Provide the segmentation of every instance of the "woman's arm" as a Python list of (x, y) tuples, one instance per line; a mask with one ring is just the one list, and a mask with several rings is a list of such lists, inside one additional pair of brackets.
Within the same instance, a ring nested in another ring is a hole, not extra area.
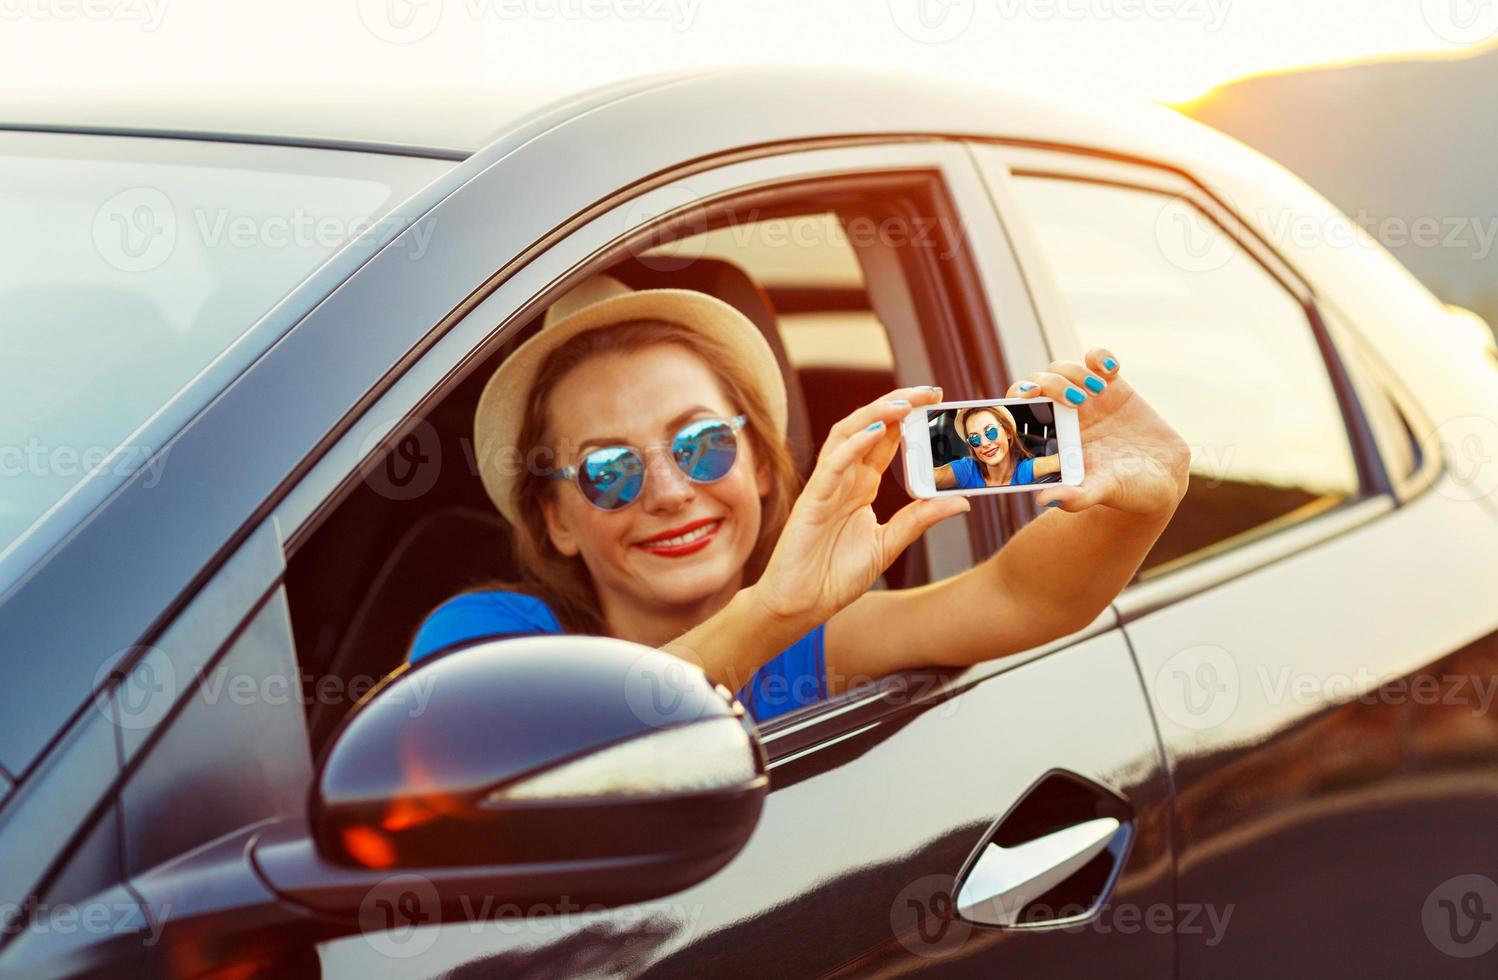
[(1059, 473), (1061, 468), (1059, 454), (1032, 457), (1032, 475), (1038, 481), (1041, 477)]
[(936, 489), (953, 489), (959, 485), (951, 463), (938, 467), (934, 471)]
[(1060, 401), (1069, 387), (1081, 391), (1089, 374), (1107, 382), (1107, 387), (1079, 406), (1085, 473), (1081, 486), (1050, 485), (1036, 497), (1047, 510), (986, 561), (957, 576), (916, 589), (867, 593), (828, 622), (825, 639), (831, 689), (844, 690), (866, 679), (920, 666), (963, 666), (1028, 649), (1082, 628), (1094, 620), (1126, 585), (1170, 519), (1187, 486), (1190, 452), (1183, 439), (1118, 374), (1117, 360), (1103, 350), (1088, 353), (1086, 365), (1061, 361), (1028, 378), (1041, 386), (1043, 395)]
[(739, 591), (722, 610), (661, 649), (700, 665), (713, 680), (737, 691), (758, 668), (870, 589), (889, 564), (930, 526), (969, 507), (965, 497), (946, 497), (912, 501), (881, 525), (871, 509), (884, 472), (900, 445), (899, 421), (913, 409), (940, 401), (941, 389), (927, 386), (897, 390), (880, 400), (861, 407), (834, 425), (820, 452), (814, 469), (793, 507), (765, 570), (756, 583)]

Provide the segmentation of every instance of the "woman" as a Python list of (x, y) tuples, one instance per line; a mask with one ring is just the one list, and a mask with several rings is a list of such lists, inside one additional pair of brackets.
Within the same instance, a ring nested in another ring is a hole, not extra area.
[(970, 455), (934, 469), (936, 489), (976, 489), (993, 486), (1026, 485), (1060, 478), (1060, 458), (1058, 454), (1034, 457), (1018, 438), (1017, 427), (1012, 415), (1003, 405), (959, 409), (956, 418), (956, 429), (968, 446)]
[(1086, 473), (1082, 486), (1051, 486), (1038, 495), (1050, 509), (986, 561), (956, 576), (912, 590), (870, 590), (889, 564), (931, 525), (970, 509), (966, 496), (915, 500), (881, 525), (870, 508), (883, 473), (899, 448), (899, 420), (914, 408), (940, 401), (940, 387), (904, 388), (860, 408), (833, 426), (802, 489), (786, 446), (786, 395), (777, 361), (760, 332), (742, 313), (712, 296), (687, 290), (630, 290), (607, 276), (593, 277), (552, 306), (540, 331), (506, 359), (486, 385), (475, 416), (476, 451), (484, 486), (513, 529), (521, 584), (463, 594), (439, 606), (417, 630), (411, 661), (486, 637), (520, 633), (587, 632), (640, 642), (686, 658), (735, 691), (760, 721), (896, 671), (929, 666), (962, 666), (1030, 648), (1088, 625), (1125, 585), (1170, 518), (1187, 485), (1185, 442), (1123, 381), (1113, 356), (1095, 349), (1083, 364), (1056, 361), (1015, 390), (1078, 403)]

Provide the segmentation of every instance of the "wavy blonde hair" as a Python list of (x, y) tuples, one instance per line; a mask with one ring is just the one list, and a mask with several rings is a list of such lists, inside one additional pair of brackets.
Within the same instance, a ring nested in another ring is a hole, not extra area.
[[(724, 345), (685, 326), (661, 320), (633, 320), (580, 333), (550, 353), (537, 376), (519, 434), (519, 449), (528, 459), (531, 448), (551, 446), (555, 435), (548, 431), (547, 409), (551, 393), (564, 376), (593, 357), (629, 353), (658, 344), (675, 344), (697, 355), (710, 369), (731, 404), (747, 419), (743, 432), (751, 440), (758, 458), (768, 461), (772, 487), (761, 500), (761, 524), (758, 537), (744, 568), (744, 585), (752, 584), (762, 573), (802, 484), (784, 437), (776, 428), (765, 396)], [(534, 467), (526, 467), (515, 486), (514, 499), (519, 520), (514, 527), (513, 551), (521, 582), (487, 586), (532, 594), (548, 602), (566, 631), (578, 633), (604, 634), (604, 622), (592, 579), (581, 556), (565, 556), (552, 545), (540, 501), (564, 488)]]

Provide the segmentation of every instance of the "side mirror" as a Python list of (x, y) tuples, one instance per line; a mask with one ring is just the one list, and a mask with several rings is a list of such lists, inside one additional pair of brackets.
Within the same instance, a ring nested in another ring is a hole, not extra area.
[(726, 689), (714, 686), (699, 669), (659, 650), (605, 637), (538, 636), (482, 642), (399, 673), (369, 697), (338, 730), (318, 768), (309, 813), (311, 846), (279, 846), (272, 832), (256, 847), (256, 859), (274, 889), (302, 904), (332, 911), (345, 900), (350, 876), (384, 878), (397, 871), (413, 872), (431, 883), (443, 908), (477, 908), (489, 897), (508, 903), (567, 900), (584, 904), (613, 905), (668, 895), (705, 879), (738, 854), (756, 825), (768, 787), (764, 758), (751, 722)]
[[(598, 908), (663, 897), (700, 882), (728, 863), (752, 835), (768, 788), (764, 756), (752, 724), (726, 689), (712, 685), (699, 669), (658, 650), (605, 637), (541, 636), (484, 642), (399, 672), (369, 696), (341, 727), (318, 767), (307, 817), (258, 822), (131, 879), (150, 917), (137, 933), (123, 933), (91, 954), (106, 964), (149, 948), (147, 973), (251, 972), (305, 966), (314, 943), (352, 934), (504, 914), (506, 908), (546, 905)], [(145, 932), (150, 922), (163, 924), (160, 937)]]

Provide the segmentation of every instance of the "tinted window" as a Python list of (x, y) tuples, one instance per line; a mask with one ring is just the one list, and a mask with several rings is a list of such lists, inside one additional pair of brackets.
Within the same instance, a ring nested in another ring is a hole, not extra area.
[(1020, 202), (1069, 307), (1084, 347), (1105, 346), (1117, 353), (1131, 382), (1192, 444), (1192, 486), (1170, 526), (1143, 565), (1144, 578), (1326, 511), (1358, 496), (1356, 468), (1338, 402), (1301, 303), (1200, 211), (1178, 198), (1142, 190), (1052, 178), (1024, 177), (1015, 180)]

